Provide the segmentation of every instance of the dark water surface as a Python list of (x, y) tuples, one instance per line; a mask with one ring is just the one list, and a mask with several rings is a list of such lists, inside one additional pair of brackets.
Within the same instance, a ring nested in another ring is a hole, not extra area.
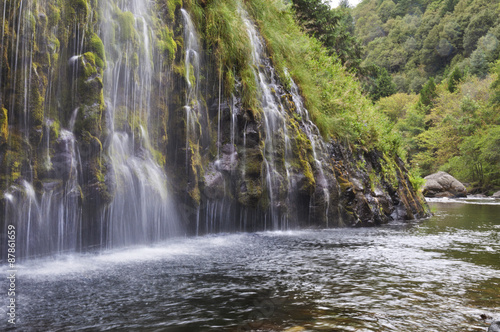
[[(500, 315), (500, 205), (491, 201), (481, 204), (468, 203), (434, 202), (430, 204), (435, 216), (428, 220), (410, 224), (392, 224), (381, 228), (359, 229), (312, 230), (245, 234), (226, 234), (173, 240), (147, 248), (132, 248), (95, 255), (69, 255), (23, 263), (17, 268), (17, 328), (21, 331), (84, 331), (107, 330), (150, 331), (280, 331), (295, 327), (294, 331), (486, 331), (489, 321), (481, 319), (480, 315), (493, 316)], [(5, 299), (1, 309), (0, 331), (7, 326)], [(0, 286), (6, 300), (7, 285), (3, 276)], [(0, 275), (7, 276), (7, 267), (1, 266)]]

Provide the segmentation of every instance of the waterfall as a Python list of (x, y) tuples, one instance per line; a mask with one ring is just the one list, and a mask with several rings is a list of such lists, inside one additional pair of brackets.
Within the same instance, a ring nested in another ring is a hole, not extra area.
[[(320, 155), (325, 155), (326, 148), (323, 140), (317, 127), (310, 119), (308, 110), (304, 106), (303, 100), (299, 93), (299, 89), (287, 70), (285, 68), (285, 74), (291, 85), (290, 91), (297, 113), (302, 118), (304, 132), (311, 143), (313, 156), (318, 175), (316, 179), (317, 181), (316, 195), (319, 190), (324, 197), (324, 201), (326, 205), (325, 214), (326, 225), (328, 228), (329, 222), (329, 216), (328, 216), (330, 200), (330, 194), (328, 186), (328, 181), (326, 178), (322, 162), (319, 158)], [(311, 208), (314, 195), (311, 199), (310, 209)]]
[(200, 69), (200, 56), (201, 52), (199, 43), (199, 39), (194, 25), (189, 14), (185, 9), (181, 9), (183, 20), (185, 52), (185, 78), (187, 86), (186, 93), (186, 103), (184, 107), (186, 114), (186, 169), (188, 169), (189, 154), (193, 150), (189, 143), (198, 144), (199, 135), (197, 132), (196, 126), (199, 121), (200, 109), (200, 96), (199, 91)]
[(56, 143), (60, 152), (52, 158), (53, 174), (61, 177), (52, 181), (45, 181), (40, 189), (42, 193), (40, 201), (31, 182), (23, 180), (21, 186), (15, 185), (10, 187), (5, 195), (6, 201), (6, 219), (11, 224), (16, 225), (17, 233), (23, 235), (18, 237), (17, 244), (19, 257), (29, 257), (54, 253), (69, 252), (81, 249), (81, 241), (80, 236), (82, 231), (81, 196), (80, 188), (78, 184), (80, 171), (78, 150), (75, 143), (75, 138), (72, 132), (62, 129)]
[[(50, 138), (50, 131), (53, 121), (48, 119), (43, 120), (44, 114), (47, 104), (35, 97), (40, 93), (38, 82), (42, 81), (40, 69), (35, 66), (33, 60), (37, 29), (34, 16), (36, 11), (36, 2), (30, 0), (10, 1), (7, 12), (7, 1), (3, 2), (3, 23), (7, 14), (14, 19), (12, 26), (16, 33), (11, 35), (11, 57), (10, 66), (12, 70), (10, 85), (13, 89), (10, 100), (0, 100), (0, 106), (8, 106), (9, 129), (21, 135), (15, 139), (21, 142), (21, 150), (31, 158), (36, 154), (32, 144), (38, 140), (42, 150), (40, 163), (45, 173), (46, 180), (35, 182), (32, 160), (26, 165), (17, 166), (17, 170), (8, 170), (16, 173), (17, 182), (9, 183), (9, 178), (4, 195), (3, 233), (9, 224), (16, 226), (17, 238), (17, 257), (28, 257), (76, 250), (81, 248), (82, 243), (80, 238), (82, 223), (81, 202), (82, 198), (79, 184), (81, 173), (79, 153), (75, 137), (71, 130), (62, 129), (58, 137)], [(3, 58), (6, 25), (2, 24), (2, 62)], [(51, 142), (57, 151), (50, 157)], [(5, 248), (1, 248), (0, 253), (4, 256)]]
[[(281, 102), (278, 92), (280, 88), (274, 73), (274, 69), (271, 64), (269, 59), (265, 56), (263, 42), (254, 24), (250, 19), (247, 12), (240, 5), (239, 10), (243, 21), (251, 44), (253, 69), (255, 78), (261, 97), (261, 105), (264, 122), (265, 145), (264, 152), (265, 178), (270, 204), (270, 217), (272, 226), (271, 229), (282, 229), (286, 228), (287, 222), (286, 213), (284, 220), (280, 219), (279, 214), (287, 211), (278, 211), (278, 207), (276, 204), (280, 197), (280, 188), (285, 188), (284, 190), (287, 196), (290, 191), (287, 162), (285, 161), (284, 172), (280, 172), (275, 154), (279, 150), (278, 146), (281, 142), (285, 142), (285, 147), (289, 148), (289, 139), (286, 125), (288, 116)], [(283, 180), (283, 176), (279, 174), (284, 174), (288, 177)], [(287, 152), (285, 150), (285, 159), (288, 157)]]
[[(86, 139), (99, 147), (100, 142), (87, 133), (85, 137), (78, 138), (76, 132), (91, 110), (101, 107), (81, 98), (80, 91), (83, 87), (78, 85), (83, 66), (90, 65), (84, 44), (92, 10), (83, 25), (77, 22), (68, 28), (72, 33), (67, 60), (63, 60), (67, 65), (71, 86), (68, 86), (69, 104), (59, 104), (67, 116), (66, 127), (61, 119), (61, 129), (44, 112), (40, 134), (42, 180), (34, 181), (31, 166), (21, 168), (19, 181), (9, 184), (3, 195), (2, 233), (10, 225), (16, 225), (18, 258), (31, 257), (56, 253), (80, 251), (95, 245), (108, 248), (162, 240), (179, 233), (177, 213), (167, 186), (167, 178), (163, 168), (155, 158), (155, 147), (151, 144), (149, 130), (157, 122), (152, 117), (151, 104), (155, 69), (163, 59), (154, 53), (154, 38), (150, 4), (139, 0), (101, 2), (102, 10), (108, 19), (102, 22), (98, 31), (103, 38), (107, 61), (103, 79), (104, 97), (107, 109), (105, 114), (106, 134), (102, 152), (97, 147), (97, 156), (89, 156), (92, 152), (86, 151), (81, 156), (80, 149)], [(9, 120), (22, 135), (22, 146), (29, 146), (27, 154), (35, 154), (35, 143), (31, 143), (33, 127), (30, 122), (32, 82), (39, 74), (33, 62), (34, 29), (32, 15), (33, 1), (20, 0), (17, 8), (12, 2), (8, 8), (8, 14), (14, 17), (16, 33), (10, 42), (12, 46), (11, 66), (13, 73), (11, 85), (14, 89), (9, 104)], [(94, 202), (97, 197), (84, 197), (82, 189), (89, 177), (89, 168), (105, 165), (107, 173), (97, 175), (104, 177), (101, 181), (107, 185), (112, 198), (110, 203), (102, 208), (104, 202)], [(115, 36), (116, 31), (123, 32), (124, 21), (117, 21), (119, 17), (133, 18), (130, 35)], [(6, 16), (7, 1), (2, 8), (2, 16)], [(87, 79), (97, 81), (98, 73)], [(85, 214), (93, 218), (84, 222)], [(5, 248), (1, 248), (0, 252), (5, 258)], [(2, 40), (6, 39), (2, 24)], [(22, 105), (17, 111), (13, 109), (15, 105)], [(43, 110), (49, 107), (44, 104), (39, 106)]]
[[(141, 0), (119, 1), (119, 9), (124, 13), (133, 15), (135, 28), (139, 33), (133, 37), (139, 42), (135, 44), (129, 39), (113, 42), (107, 31), (113, 30), (113, 25), (120, 23), (109, 20), (103, 25), (105, 46), (107, 57), (107, 68), (104, 85), (104, 95), (110, 110), (109, 137), (109, 154), (114, 176), (115, 193), (112, 202), (106, 210), (104, 220), (105, 246), (112, 247), (157, 241), (175, 235), (178, 230), (178, 220), (172, 200), (167, 189), (167, 178), (159, 164), (154, 160), (148, 132), (151, 122), (152, 77), (155, 67), (160, 65), (153, 61), (151, 50), (151, 9), (148, 3)], [(103, 3), (105, 12), (111, 17), (114, 9), (111, 4)], [(129, 61), (137, 54), (136, 63)]]

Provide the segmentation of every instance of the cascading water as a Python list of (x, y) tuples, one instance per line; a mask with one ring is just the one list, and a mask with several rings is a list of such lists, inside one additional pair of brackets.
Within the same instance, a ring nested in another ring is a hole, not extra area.
[[(43, 150), (40, 170), (44, 172), (42, 181), (34, 181), (31, 168), (21, 168), (21, 179), (9, 185), (3, 196), (3, 232), (9, 224), (16, 225), (18, 258), (82, 250), (90, 246), (113, 247), (162, 240), (178, 232), (178, 218), (167, 188), (167, 178), (162, 168), (153, 156), (154, 150), (150, 143), (148, 131), (151, 125), (151, 98), (154, 70), (163, 59), (155, 54), (149, 3), (132, 1), (117, 1), (119, 6), (111, 2), (101, 3), (103, 11), (111, 19), (102, 23), (99, 31), (103, 36), (107, 60), (103, 89), (108, 110), (106, 119), (107, 131), (103, 152), (99, 151), (100, 142), (90, 135), (77, 137), (77, 131), (81, 134), (83, 123), (91, 111), (101, 107), (82, 98), (82, 90), (88, 89), (87, 82), (98, 82), (99, 73), (92, 74), (94, 56), (84, 52), (85, 33), (93, 12), (82, 9), (78, 13), (87, 13), (88, 17), (70, 27), (71, 35), (67, 58), (62, 62), (68, 66), (68, 78), (72, 84), (68, 88), (68, 104), (58, 103), (58, 107), (68, 107), (62, 111), (67, 114), (66, 129), (59, 130), (59, 123), (42, 114), (45, 119), (40, 130), (40, 146)], [(14, 18), (17, 34), (13, 34), (11, 64), (14, 74), (10, 85), (18, 89), (11, 97), (8, 121), (17, 124), (15, 130), (21, 133), (26, 146), (33, 144), (33, 121), (30, 117), (32, 89), (33, 78), (39, 75), (33, 63), (34, 28), (31, 17), (34, 6), (32, 1), (19, 1), (18, 5), (2, 6), (4, 18), (7, 13)], [(101, 209), (91, 210), (102, 203), (91, 203), (96, 197), (84, 197), (83, 188), (88, 182), (89, 168), (98, 167), (101, 163), (107, 167), (107, 174), (101, 174), (112, 196), (110, 204)], [(87, 146), (80, 157), (80, 149), (86, 139), (97, 144), (98, 156), (92, 160)], [(91, 74), (85, 81), (80, 78), (87, 72)], [(90, 215), (92, 220), (84, 222), (85, 214)], [(40, 109), (49, 107), (47, 101)], [(27, 153), (36, 153), (28, 148)], [(84, 205), (88, 211), (81, 210)], [(5, 253), (2, 247), (2, 258)]]
[[(198, 34), (189, 14), (185, 9), (181, 9), (183, 19), (184, 27), (185, 57), (185, 78), (187, 86), (186, 95), (186, 104), (184, 107), (186, 114), (186, 164), (190, 158), (189, 159), (189, 154), (192, 149), (190, 143), (195, 145), (198, 144), (199, 135), (197, 132), (196, 125), (199, 121), (200, 107), (199, 83), (200, 77), (200, 56), (201, 52), (199, 42)], [(188, 169), (188, 165), (186, 165), (186, 169)]]
[[(50, 131), (55, 121), (49, 120), (43, 121), (43, 113), (49, 105), (33, 98), (39, 94), (39, 85), (35, 83), (41, 81), (40, 68), (34, 65), (33, 59), (37, 37), (34, 15), (36, 11), (36, 2), (28, 0), (10, 2), (8, 8), (5, 0), (3, 8), (3, 20), (7, 15), (14, 18), (13, 27), (15, 31), (10, 42), (12, 54), (10, 66), (14, 71), (9, 85), (14, 88), (9, 103), (8, 113), (12, 131), (21, 133), (23, 148), (30, 157), (35, 154), (31, 147), (32, 142), (42, 141), (44, 153), (40, 162), (48, 180), (41, 182), (35, 182), (31, 163), (20, 168), (18, 177), (22, 175), (23, 180), (7, 184), (8, 189), (5, 191), (4, 228), (9, 224), (15, 225), (19, 236), (17, 240), (18, 257), (29, 257), (56, 252), (73, 251), (79, 249), (82, 245), (80, 236), (82, 224), (80, 180), (81, 173), (78, 149), (73, 131), (63, 129), (58, 133), (58, 137), (50, 138)], [(83, 42), (83, 36), (77, 33), (75, 51)], [(5, 25), (2, 23), (2, 55), (5, 39)], [(50, 156), (51, 142), (56, 148), (57, 152)], [(7, 104), (5, 100), (0, 100), (0, 104)], [(79, 30), (79, 26), (74, 27)]]
[[(323, 196), (323, 200), (326, 204), (325, 213), (326, 226), (328, 227), (329, 221), (328, 223), (329, 216), (328, 216), (330, 200), (330, 194), (327, 181), (321, 160), (319, 160), (319, 155), (325, 155), (326, 150), (318, 128), (310, 119), (308, 110), (305, 107), (297, 85), (289, 74), (287, 70), (285, 70), (285, 74), (290, 82), (291, 86), (290, 92), (294, 103), (297, 114), (302, 118), (304, 132), (311, 143), (313, 157), (318, 175), (316, 179), (317, 181), (317, 187), (316, 191), (320, 191)], [(311, 197), (311, 202), (315, 198)]]
[[(203, 22), (194, 21), (179, 1), (168, 2), (134, 0), (76, 1), (60, 9), (61, 18), (51, 14), (57, 0), (15, 0), (2, 2), (0, 8), (3, 19), (0, 53), (0, 143), (1, 227), (4, 234), (8, 224), (15, 224), (18, 231), (19, 257), (29, 257), (61, 252), (124, 246), (161, 240), (180, 233), (180, 214), (187, 233), (198, 234), (233, 231), (281, 230), (296, 226), (332, 226), (365, 215), (367, 220), (390, 212), (400, 201), (386, 192), (383, 213), (377, 200), (370, 200), (369, 175), (353, 175), (356, 162), (382, 159), (375, 151), (370, 156), (349, 153), (349, 148), (334, 140), (326, 144), (310, 118), (295, 83), (289, 76), (290, 89), (285, 88), (276, 74), (262, 38), (242, 3), (235, 13), (241, 20), (241, 39), (248, 39), (249, 59), (243, 62), (244, 71), (226, 67), (223, 58), (215, 59), (217, 52), (205, 52), (194, 22), (203, 27)], [(363, 184), (352, 199), (351, 178), (360, 179)], [(233, 95), (227, 95), (226, 80), (235, 76)], [(254, 88), (254, 78), (258, 96), (243, 95)], [(0, 248), (0, 254), (5, 258), (5, 248)], [(217, 130), (217, 139), (209, 139)], [(220, 67), (210, 66), (220, 60)], [(420, 204), (413, 199), (417, 211)]]
[(57, 252), (74, 251), (81, 248), (82, 219), (81, 206), (81, 194), (79, 184), (79, 158), (74, 136), (72, 132), (62, 129), (56, 142), (59, 153), (52, 158), (52, 174), (57, 175), (61, 178), (51, 181), (45, 181), (41, 187), (42, 195), (40, 201), (32, 184), (23, 179), (21, 186), (16, 185), (11, 187), (5, 195), (7, 199), (6, 210), (6, 218), (11, 224), (16, 225), (18, 234), (23, 234), (18, 239), (18, 257), (28, 257)]
[[(261, 102), (262, 112), (264, 119), (265, 145), (265, 149), (264, 161), (266, 174), (265, 179), (270, 202), (270, 209), (271, 229), (285, 229), (287, 226), (287, 217), (286, 213), (281, 213), (282, 219), (279, 213), (287, 211), (278, 211), (276, 203), (283, 191), (287, 196), (290, 189), (289, 184), (287, 162), (282, 165), (278, 165), (275, 155), (280, 143), (284, 142), (286, 148), (289, 148), (289, 139), (286, 126), (287, 120), (287, 114), (280, 100), (280, 97), (277, 92), (279, 86), (275, 77), (274, 69), (271, 65), (270, 60), (265, 56), (263, 44), (262, 40), (255, 26), (249, 18), (248, 14), (240, 5), (239, 10), (247, 31), (251, 46), (255, 79), (261, 95)], [(285, 180), (278, 169), (279, 166), (285, 169), (286, 180)], [(287, 151), (285, 151), (285, 159), (287, 156)]]
[[(112, 40), (113, 35), (108, 33), (118, 22), (110, 20), (102, 27), (105, 37), (103, 41), (106, 48), (107, 64), (104, 93), (110, 112), (109, 128), (110, 132), (109, 153), (114, 175), (115, 191), (113, 201), (105, 212), (101, 228), (105, 235), (105, 246), (111, 247), (156, 241), (176, 234), (178, 219), (170, 196), (166, 187), (167, 181), (165, 174), (153, 157), (147, 129), (150, 125), (152, 82), (153, 72), (158, 63), (154, 61), (150, 46), (151, 42), (151, 9), (148, 3), (140, 0), (119, 1), (119, 10), (126, 15), (133, 16), (135, 30), (143, 32), (131, 37), (139, 41), (135, 47), (132, 39), (116, 40)], [(104, 3), (104, 9), (111, 18), (115, 9), (111, 3)], [(135, 63), (129, 61), (135, 57)]]

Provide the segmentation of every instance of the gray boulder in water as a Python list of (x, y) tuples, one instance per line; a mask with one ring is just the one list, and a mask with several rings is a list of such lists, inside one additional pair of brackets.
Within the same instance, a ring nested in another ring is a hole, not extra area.
[(467, 197), (467, 191), (464, 185), (459, 181), (449, 174), (445, 172), (438, 172), (425, 177), (426, 183), (423, 189), (423, 193), (425, 197), (435, 197), (439, 198), (444, 197)]
[(492, 195), (492, 198), (500, 198), (500, 191), (497, 192)]
[(493, 320), (489, 328), (488, 327), (488, 332), (500, 332), (500, 317), (497, 317), (497, 318)]

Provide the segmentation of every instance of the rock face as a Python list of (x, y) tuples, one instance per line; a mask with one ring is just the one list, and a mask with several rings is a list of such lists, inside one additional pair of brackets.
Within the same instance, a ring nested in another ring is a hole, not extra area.
[(488, 332), (500, 332), (500, 317), (497, 317), (491, 324), (489, 328), (488, 327)]
[(497, 192), (492, 195), (492, 198), (500, 198), (500, 191)]
[(426, 177), (425, 176), (426, 183), (423, 189), (423, 193), (425, 197), (437, 197), (435, 198), (448, 197), (450, 198), (455, 197), (467, 197), (467, 191), (464, 185), (459, 181), (449, 174), (445, 172), (440, 172), (432, 174)]
[[(66, 1), (61, 9), (57, 0), (45, 0), (45, 7), (29, 0), (25, 11), (9, 5), (6, 10), (5, 30), (0, 49), (0, 209), (0, 230), (6, 227), (4, 219), (18, 225), (20, 256), (152, 242), (177, 234), (199, 234), (234, 231), (253, 231), (307, 227), (374, 226), (392, 221), (425, 217), (429, 213), (422, 195), (413, 188), (404, 162), (390, 150), (385, 151), (340, 137), (325, 139), (306, 108), (301, 91), (287, 71), (278, 71), (255, 22), (243, 9), (234, 17), (245, 30), (242, 35), (253, 57), (245, 70), (228, 72), (222, 80), (217, 55), (197, 30), (205, 25), (203, 14), (191, 16), (182, 1), (141, 1)], [(247, 87), (241, 77), (233, 77), (238, 72), (246, 75)], [(6, 247), (1, 247), (0, 256), (5, 257)], [(238, 41), (226, 40), (228, 45)]]

